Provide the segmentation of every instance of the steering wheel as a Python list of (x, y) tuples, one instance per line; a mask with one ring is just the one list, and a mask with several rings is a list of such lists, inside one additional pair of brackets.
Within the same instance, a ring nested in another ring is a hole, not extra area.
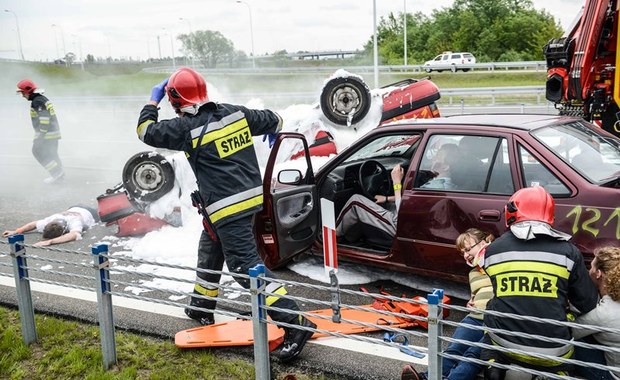
[(358, 178), (363, 194), (370, 199), (373, 200), (375, 195), (383, 195), (387, 196), (390, 188), (391, 181), (390, 176), (384, 166), (380, 163), (374, 160), (369, 160), (360, 165)]

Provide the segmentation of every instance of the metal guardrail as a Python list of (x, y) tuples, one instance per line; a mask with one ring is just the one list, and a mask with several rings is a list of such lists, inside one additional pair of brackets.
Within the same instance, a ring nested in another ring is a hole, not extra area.
[[(443, 303), (443, 291), (437, 290), (427, 296), (427, 300), (396, 297), (384, 294), (375, 294), (342, 289), (333, 280), (330, 286), (315, 285), (279, 279), (266, 278), (263, 265), (259, 265), (251, 270), (248, 275), (219, 271), (205, 271), (250, 280), (250, 289), (243, 290), (245, 295), (251, 298), (251, 303), (221, 298), (217, 301), (250, 306), (253, 312), (251, 317), (218, 309), (212, 310), (216, 313), (244, 319), (252, 319), (253, 325), (256, 378), (262, 380), (270, 379), (270, 364), (267, 328), (268, 322), (282, 327), (300, 329), (352, 340), (408, 350), (417, 356), (424, 355), (428, 357), (428, 380), (438, 380), (442, 378), (441, 370), (443, 357), (476, 364), (482, 366), (492, 366), (553, 379), (566, 380), (575, 378), (518, 366), (486, 362), (474, 357), (454, 355), (441, 352), (442, 342), (463, 344), (468, 346), (550, 360), (607, 371), (620, 369), (614, 367), (562, 358), (515, 349), (507, 349), (485, 343), (462, 340), (444, 336), (442, 331), (444, 326), (461, 327), (510, 335), (517, 335), (549, 342), (567, 344), (619, 354), (620, 349), (601, 345), (546, 337), (444, 320), (444, 311), (455, 310), (468, 313), (473, 309)], [(416, 337), (428, 340), (426, 349), (409, 348), (407, 343), (397, 342), (393, 339), (378, 339), (371, 336), (351, 335), (271, 321), (266, 318), (266, 311), (271, 310), (309, 317), (334, 320), (333, 316), (304, 311), (295, 311), (266, 306), (266, 298), (273, 296), (285, 298), (308, 304), (331, 308), (336, 316), (341, 308), (365, 310), (359, 306), (330, 301), (318, 300), (322, 292), (329, 295), (342, 294), (368, 298), (372, 301), (383, 300), (392, 304), (396, 302), (426, 308), (426, 316), (405, 313), (403, 308), (398, 312), (379, 310), (372, 311), (385, 316), (420, 322), (428, 326), (428, 332), (423, 332), (393, 327), (380, 322), (370, 323), (342, 318), (340, 322), (369, 327), (388, 333), (402, 334), (405, 339)], [(109, 369), (116, 363), (115, 330), (112, 296), (120, 296), (180, 307), (188, 307), (183, 304), (162, 299), (129, 294), (113, 290), (115, 285), (129, 285), (112, 278), (111, 274), (119, 272), (119, 268), (110, 265), (107, 245), (98, 245), (92, 248), (93, 283), (97, 294), (98, 311), (104, 368)], [(51, 281), (33, 277), (36, 273), (44, 270), (28, 264), (28, 259), (57, 263), (69, 266), (84, 267), (88, 264), (27, 254), (26, 249), (38, 247), (24, 245), (24, 235), (14, 235), (9, 238), (11, 256), (24, 343), (31, 344), (37, 340), (30, 282), (37, 282), (82, 288), (71, 284), (71, 278), (86, 276), (64, 271), (54, 271), (64, 282)], [(620, 330), (560, 321), (476, 309), (474, 311), (503, 317), (572, 328), (619, 333)], [(311, 289), (318, 299), (311, 299), (294, 296), (290, 293), (283, 295), (267, 292), (265, 283), (275, 282), (294, 287), (306, 287)], [(114, 254), (115, 265), (125, 262), (196, 271), (196, 268), (128, 258)], [(166, 277), (155, 273), (146, 274), (135, 271), (131, 273), (154, 278), (194, 283), (194, 280)], [(84, 252), (48, 247), (44, 250), (66, 252), (84, 256)], [(132, 286), (152, 290), (157, 289), (141, 284), (131, 283)], [(167, 291), (175, 295), (193, 295), (177, 291)], [(218, 284), (210, 284), (222, 289), (234, 289)], [(215, 299), (205, 295), (204, 299)]]
[[(244, 74), (255, 73), (259, 74), (272, 73), (298, 73), (327, 72), (332, 73), (339, 69), (343, 69), (355, 73), (372, 73), (375, 67), (371, 65), (363, 65), (361, 66), (316, 66), (294, 67), (270, 67), (248, 68), (207, 68), (196, 66), (191, 67), (199, 72), (211, 74), (217, 73), (238, 74)], [(547, 71), (546, 61), (522, 61), (520, 62), (489, 62), (470, 64), (456, 65), (457, 70), (468, 69), (476, 71), (519, 70)], [(379, 72), (425, 72), (428, 67), (423, 64), (418, 65), (384, 65), (378, 66)], [(171, 66), (161, 66), (157, 67), (145, 68), (142, 71), (153, 73), (171, 73), (175, 71), (175, 68)], [(429, 66), (435, 71), (439, 70), (450, 71), (450, 67), (440, 66), (442, 67)]]

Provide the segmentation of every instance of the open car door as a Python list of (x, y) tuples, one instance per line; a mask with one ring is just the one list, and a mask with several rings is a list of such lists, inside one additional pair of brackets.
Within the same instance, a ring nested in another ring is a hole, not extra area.
[[(319, 208), (313, 171), (311, 163), (308, 145), (303, 135), (296, 133), (281, 133), (272, 148), (270, 156), (266, 166), (263, 182), (264, 201), (262, 212), (256, 215), (255, 224), (258, 251), (268, 268), (276, 268), (282, 265), (299, 253), (309, 248), (316, 239), (319, 228)], [(290, 159), (292, 153), (304, 151), (304, 155), (294, 160)]]

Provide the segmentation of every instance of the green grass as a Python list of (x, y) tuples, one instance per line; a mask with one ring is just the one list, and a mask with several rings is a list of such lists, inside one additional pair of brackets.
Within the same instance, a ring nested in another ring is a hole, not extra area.
[[(141, 95), (148, 96), (153, 85), (165, 78), (168, 74), (157, 74), (140, 71), (148, 65), (138, 64), (87, 65), (83, 72), (78, 65), (67, 68), (61, 65), (9, 63), (0, 63), (0, 71), (4, 73), (0, 80), (0, 88), (13, 89), (19, 80), (28, 77), (33, 79), (51, 95)], [(207, 80), (218, 88), (232, 93), (249, 92), (315, 92), (319, 94), (325, 80), (332, 74), (328, 72), (313, 72), (291, 73), (284, 68), (282, 72), (272, 72), (255, 74), (243, 72), (228, 74), (207, 74)], [(455, 73), (445, 72), (428, 74), (424, 72), (394, 73), (381, 73), (379, 79), (381, 87), (408, 78), (418, 79), (430, 76), (439, 88), (486, 87), (544, 85), (547, 72), (495, 71), (497, 72), (479, 71), (466, 73)], [(373, 87), (374, 76), (372, 72), (359, 72), (369, 86)]]
[[(18, 312), (14, 310), (0, 307), (0, 378), (17, 380), (22, 379), (111, 379), (150, 379), (154, 380), (165, 379), (254, 379), (254, 367), (252, 361), (241, 358), (233, 358), (229, 355), (218, 354), (217, 350), (200, 349), (192, 350), (180, 350), (171, 341), (142, 336), (117, 330), (115, 335), (117, 346), (117, 365), (107, 371), (103, 369), (98, 327), (45, 315), (36, 314), (35, 320), (39, 341), (28, 346), (23, 343)], [(299, 380), (329, 379), (323, 375), (296, 374)], [(275, 375), (281, 380), (287, 374), (283, 372)]]

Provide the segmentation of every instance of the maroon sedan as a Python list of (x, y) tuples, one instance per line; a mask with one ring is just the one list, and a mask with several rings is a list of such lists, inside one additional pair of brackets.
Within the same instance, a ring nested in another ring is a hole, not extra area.
[[(362, 194), (373, 200), (374, 194), (393, 195), (389, 171), (398, 163), (405, 168), (396, 237), (360, 226), (364, 237), (358, 241), (338, 243), (338, 258), (391, 269), (464, 282), (467, 268), (454, 246), (455, 237), (469, 228), (476, 227), (499, 236), (505, 231), (504, 206), (516, 190), (531, 186), (543, 186), (556, 199), (555, 228), (573, 235), (573, 241), (589, 262), (595, 248), (604, 245), (620, 245), (620, 140), (579, 118), (544, 115), (496, 114), (492, 115), (472, 115), (420, 120), (409, 120), (373, 129), (314, 173), (309, 155), (293, 161), (289, 160), (292, 147), (308, 147), (300, 134), (282, 134), (274, 146), (265, 172), (263, 213), (257, 215), (255, 227), (260, 253), (268, 266), (277, 267), (309, 248), (319, 255), (322, 249), (320, 198), (333, 201), (336, 216), (353, 194)], [(450, 165), (450, 186), (434, 187), (433, 160), (444, 145), (450, 145), (453, 160)]]

